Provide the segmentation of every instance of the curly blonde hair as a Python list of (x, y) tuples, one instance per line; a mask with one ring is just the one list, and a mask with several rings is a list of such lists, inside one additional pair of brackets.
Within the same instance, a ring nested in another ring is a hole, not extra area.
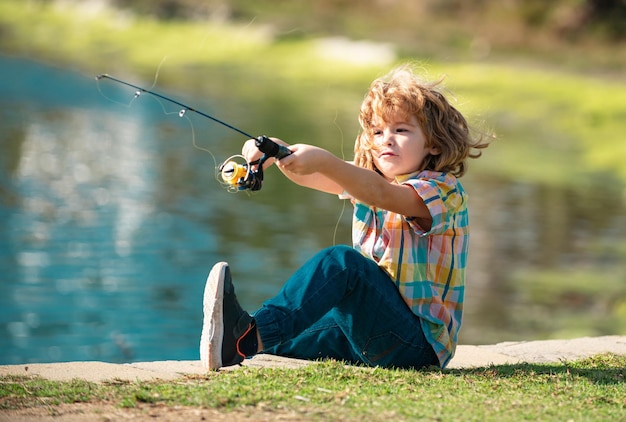
[(361, 105), (359, 120), (362, 130), (355, 141), (355, 165), (377, 171), (372, 159), (373, 141), (373, 123), (376, 117), (390, 123), (394, 118), (415, 116), (426, 138), (426, 146), (438, 148), (440, 154), (426, 156), (423, 169), (451, 173), (459, 178), (466, 172), (466, 158), (479, 158), (482, 149), (489, 145), (483, 140), (484, 136), (472, 137), (468, 123), (462, 114), (450, 104), (438, 87), (443, 79), (432, 82), (424, 81), (415, 74), (411, 65), (403, 65), (393, 70), (384, 77), (374, 80)]

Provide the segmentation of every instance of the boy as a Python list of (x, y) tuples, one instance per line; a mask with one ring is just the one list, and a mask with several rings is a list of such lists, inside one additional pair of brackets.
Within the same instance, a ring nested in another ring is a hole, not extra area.
[[(335, 246), (322, 250), (300, 268), (284, 285), (280, 292), (251, 316), (238, 305), (228, 265), (224, 262), (216, 264), (209, 275), (205, 289), (203, 327), (200, 346), (201, 362), (207, 370), (240, 363), (245, 358), (260, 352), (305, 359), (329, 358), (374, 366), (412, 368), (434, 365), (445, 367), (454, 354), (461, 325), (469, 232), (466, 195), (458, 179), (465, 171), (465, 159), (478, 157), (487, 144), (472, 138), (466, 120), (437, 89), (438, 83), (422, 82), (408, 66), (401, 66), (385, 77), (374, 81), (362, 104), (359, 119), (362, 131), (355, 141), (355, 162), (345, 162), (324, 149), (304, 144), (289, 145), (278, 139), (273, 140), (288, 147), (292, 153), (278, 161), (271, 159), (265, 165), (276, 164), (286, 177), (300, 185), (351, 199), (354, 205), (353, 228), (353, 247)], [(261, 155), (252, 140), (245, 143), (242, 153), (250, 162)]]

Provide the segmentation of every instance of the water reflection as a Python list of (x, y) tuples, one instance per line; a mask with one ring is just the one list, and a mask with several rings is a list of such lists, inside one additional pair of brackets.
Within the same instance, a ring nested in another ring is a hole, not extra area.
[[(253, 195), (227, 193), (215, 179), (215, 163), (211, 154), (193, 147), (188, 120), (164, 115), (159, 103), (136, 100), (130, 109), (108, 101), (98, 92), (93, 77), (75, 74), (24, 61), (0, 58), (0, 71), (20, 78), (0, 78), (0, 276), (0, 363), (12, 363), (81, 360), (127, 361), (136, 360), (196, 359), (204, 278), (215, 261), (229, 260), (243, 306), (251, 310), (277, 291), (283, 280), (320, 248), (336, 243), (349, 243), (350, 207), (331, 196), (309, 191), (286, 182), (273, 168), (267, 172), (263, 190)], [(625, 269), (617, 249), (626, 236), (626, 213), (619, 187), (582, 180), (579, 189), (556, 189), (502, 179), (480, 173), (479, 166), (464, 182), (471, 198), (472, 242), (468, 278), (466, 322), (461, 340), (471, 343), (525, 339), (584, 330), (584, 334), (604, 334), (624, 330), (624, 325), (606, 322), (622, 301)], [(334, 118), (344, 110), (327, 112), (331, 119), (314, 118), (303, 103), (286, 103), (289, 93), (279, 90), (263, 96), (263, 104), (247, 105), (269, 114), (267, 104), (281, 104), (277, 110), (291, 110), (289, 117), (277, 112), (262, 118), (283, 129), (294, 128), (280, 137), (301, 139), (301, 127), (293, 121), (328, 122), (307, 127), (309, 139), (338, 139)], [(211, 150), (218, 160), (238, 152), (241, 143), (216, 126), (194, 120), (195, 141)], [(593, 292), (582, 282), (564, 290), (537, 289), (536, 279), (554, 285), (575, 274), (601, 274), (614, 301)], [(219, 98), (224, 118), (232, 117), (236, 99)], [(562, 318), (563, 313), (585, 312), (585, 322)], [(362, 93), (342, 102), (357, 105)], [(129, 102), (128, 92), (109, 93)], [(590, 304), (578, 301), (581, 294), (593, 298)]]
[(619, 307), (626, 303), (626, 266), (623, 259), (624, 240), (626, 236), (626, 212), (620, 183), (607, 184), (606, 179), (581, 181), (576, 187), (558, 189), (527, 183), (491, 179), (480, 175), (468, 177), (467, 183), (471, 198), (480, 198), (481, 203), (472, 202), (470, 214), (472, 225), (471, 270), (468, 275), (468, 309), (463, 335), (464, 340), (472, 343), (475, 338), (483, 342), (540, 338), (614, 334), (626, 332), (626, 315), (620, 315)]

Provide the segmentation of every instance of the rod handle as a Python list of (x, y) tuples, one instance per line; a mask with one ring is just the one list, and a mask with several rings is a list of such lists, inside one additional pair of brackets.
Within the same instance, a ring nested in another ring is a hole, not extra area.
[(273, 141), (266, 136), (262, 135), (255, 139), (255, 144), (259, 150), (269, 157), (274, 157), (279, 160), (292, 153), (288, 148)]

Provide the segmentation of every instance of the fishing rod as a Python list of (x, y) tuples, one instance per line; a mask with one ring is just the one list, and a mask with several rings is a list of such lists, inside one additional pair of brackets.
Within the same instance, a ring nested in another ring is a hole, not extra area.
[[(96, 80), (107, 79), (120, 84), (136, 89), (135, 98), (138, 98), (143, 92), (181, 107), (179, 113), (179, 117), (184, 117), (187, 112), (193, 112), (203, 117), (207, 118), (232, 130), (244, 136), (248, 139), (255, 139), (255, 144), (258, 149), (263, 152), (263, 156), (257, 160), (243, 164), (239, 164), (229, 158), (218, 167), (223, 181), (232, 187), (236, 190), (250, 190), (255, 191), (261, 189), (263, 178), (263, 165), (266, 160), (272, 157), (279, 160), (292, 153), (287, 147), (276, 143), (264, 135), (255, 137), (234, 126), (206, 113), (184, 104), (176, 100), (158, 93), (133, 84), (116, 78), (107, 74), (101, 74), (96, 76)], [(252, 168), (256, 165), (256, 169)]]

